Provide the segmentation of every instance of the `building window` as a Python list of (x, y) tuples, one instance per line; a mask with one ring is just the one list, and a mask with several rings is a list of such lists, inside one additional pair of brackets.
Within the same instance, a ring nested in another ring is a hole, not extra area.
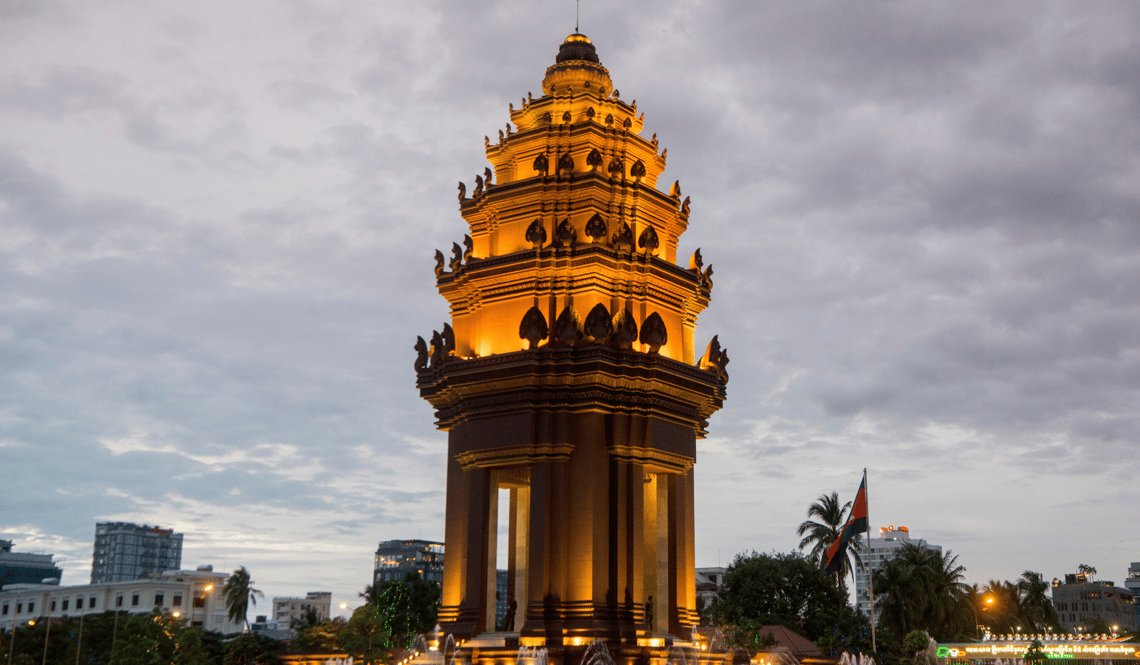
[(83, 607), (83, 597), (77, 597), (76, 602), (76, 609), (82, 609)]
[(176, 607), (180, 607), (182, 602), (182, 596), (179, 594), (177, 594), (172, 596), (172, 606)]
[(123, 606), (123, 600), (124, 600), (122, 595), (120, 595), (116, 597), (116, 607), (120, 607)]
[(205, 596), (198, 596), (193, 599), (193, 606), (196, 608), (205, 608)]
[(9, 611), (9, 605), (5, 604), (0, 609), (0, 615), (7, 615)]
[(50, 611), (55, 613), (56, 609), (56, 602), (57, 601), (53, 600), (50, 603)]
[(138, 606), (139, 604), (139, 593), (135, 592), (132, 597), (132, 606)]
[(35, 603), (33, 602), (29, 602), (28, 605), (28, 612), (29, 614), (34, 613)]
[(61, 607), (62, 611), (67, 611), (69, 608), (69, 599), (63, 599)]
[(164, 593), (155, 593), (154, 600), (154, 606), (160, 606), (164, 604)]
[(23, 607), (22, 603), (17, 603), (15, 613), (18, 614), (22, 613)]
[(94, 609), (95, 609), (96, 605), (96, 598), (95, 596), (91, 596), (88, 604), (89, 608)]

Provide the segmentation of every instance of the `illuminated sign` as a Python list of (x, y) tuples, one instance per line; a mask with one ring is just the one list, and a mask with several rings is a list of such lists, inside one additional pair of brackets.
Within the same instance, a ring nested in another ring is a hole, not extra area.
[[(1093, 659), (1102, 658), (1125, 659), (1140, 659), (1140, 644), (1131, 643), (1083, 642), (1067, 642), (1065, 643), (1043, 643), (1041, 648), (1048, 659)], [(1001, 658), (1022, 658), (1031, 646), (1029, 642), (986, 642), (982, 643), (954, 644), (938, 645), (935, 656), (945, 659)]]

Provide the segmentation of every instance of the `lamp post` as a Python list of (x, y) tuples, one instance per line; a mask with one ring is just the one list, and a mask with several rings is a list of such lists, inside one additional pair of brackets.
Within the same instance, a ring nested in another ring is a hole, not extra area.
[(52, 622), (50, 616), (49, 616), (47, 620), (47, 624), (45, 636), (44, 650), (43, 654), (42, 665), (47, 665), (47, 657), (48, 647), (50, 639), (50, 630)]

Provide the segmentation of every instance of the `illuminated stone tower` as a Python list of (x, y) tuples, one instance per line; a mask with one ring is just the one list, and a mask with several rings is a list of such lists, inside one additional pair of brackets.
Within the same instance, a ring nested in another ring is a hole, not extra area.
[[(477, 177), (470, 198), (461, 182), (458, 205), (471, 233), (453, 247), (450, 261), (437, 251), (437, 287), (450, 304), (451, 322), (428, 343), (418, 340), (417, 387), (436, 410), (437, 426), (449, 433), (444, 574), (440, 622), (444, 631), (463, 638), (494, 630), (496, 568), (506, 568), (518, 609), (514, 626), (523, 645), (572, 646), (599, 639), (615, 645), (659, 646), (677, 635), (686, 640), (695, 624), (693, 468), (697, 441), (725, 396), (727, 358), (714, 337), (698, 361), (694, 339), (696, 319), (709, 302), (712, 269), (702, 266), (699, 249), (686, 269), (675, 264), (677, 244), (689, 221), (689, 203), (675, 183), (668, 195), (655, 189), (667, 158), (656, 140), (641, 137), (644, 115), (620, 98), (588, 37), (576, 33), (566, 39), (542, 82), (542, 97), (525, 97), (496, 141), (486, 140), (486, 156), (494, 168)], [(509, 561), (496, 562), (500, 489), (509, 500)]]

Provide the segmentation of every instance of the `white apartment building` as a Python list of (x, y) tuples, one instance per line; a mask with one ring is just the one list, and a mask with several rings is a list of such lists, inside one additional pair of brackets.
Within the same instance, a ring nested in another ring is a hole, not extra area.
[(271, 620), (279, 626), (286, 627), (292, 630), (293, 622), (303, 620), (307, 611), (311, 609), (315, 610), (318, 621), (324, 621), (330, 618), (331, 612), (331, 592), (308, 592), (305, 598), (289, 597), (273, 597), (273, 613)]
[(224, 573), (214, 573), (211, 566), (201, 566), (197, 571), (171, 570), (146, 579), (62, 587), (54, 584), (9, 584), (0, 591), (0, 628), (10, 632), (14, 624), (51, 617), (74, 617), (111, 611), (134, 613), (148, 613), (157, 609), (187, 620), (190, 625), (226, 634), (244, 631), (244, 624), (229, 621), (222, 588), (228, 576)]
[(887, 562), (897, 557), (900, 550), (908, 543), (929, 550), (935, 551), (941, 554), (942, 550), (941, 546), (931, 544), (921, 539), (911, 539), (908, 527), (904, 526), (880, 527), (879, 536), (870, 538), (870, 555), (867, 554), (867, 542), (865, 534), (857, 537), (858, 549), (864, 565), (855, 569), (857, 609), (869, 618), (871, 612), (868, 564), (871, 576)]

